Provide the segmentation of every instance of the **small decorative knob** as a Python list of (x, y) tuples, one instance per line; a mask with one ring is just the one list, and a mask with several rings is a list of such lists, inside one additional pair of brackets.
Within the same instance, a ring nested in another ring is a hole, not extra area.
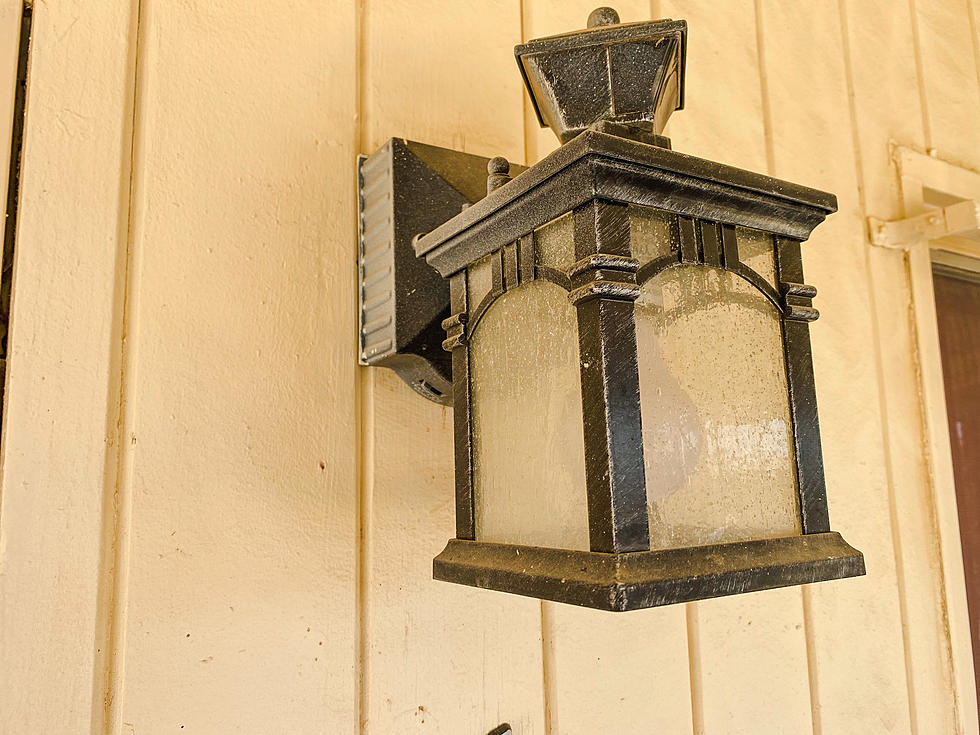
[(610, 7), (603, 6), (592, 11), (588, 17), (587, 24), (587, 28), (619, 24), (620, 18), (616, 10)]
[(510, 168), (510, 164), (506, 158), (497, 156), (489, 160), (487, 167), (488, 172), (487, 185), (487, 194), (491, 193), (511, 180), (509, 174)]

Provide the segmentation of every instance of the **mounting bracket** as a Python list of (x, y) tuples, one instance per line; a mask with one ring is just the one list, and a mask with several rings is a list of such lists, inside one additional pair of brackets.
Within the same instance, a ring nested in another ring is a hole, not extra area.
[[(358, 188), (359, 232), (358, 255), (359, 291), (359, 363), (391, 368), (419, 394), (442, 405), (452, 405), (451, 355), (441, 347), (445, 334), (440, 323), (449, 316), (449, 282), (415, 253), (411, 243), (416, 236), (431, 231), (486, 195), (490, 159), (393, 137), (374, 154), (358, 158)], [(524, 167), (511, 165), (512, 173), (523, 171)]]
[(872, 244), (883, 247), (894, 248), (906, 248), (912, 243), (929, 240), (940, 240), (948, 238), (963, 237), (976, 240), (980, 224), (980, 202), (965, 200), (918, 215), (901, 220), (885, 221), (869, 216), (868, 223)]

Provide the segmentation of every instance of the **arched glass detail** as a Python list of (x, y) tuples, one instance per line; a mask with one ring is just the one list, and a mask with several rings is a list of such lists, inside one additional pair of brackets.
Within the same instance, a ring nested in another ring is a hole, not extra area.
[(801, 534), (800, 515), (780, 312), (758, 289), (733, 272), (703, 265), (679, 265), (667, 269), (644, 284), (635, 306), (645, 474), (652, 550)]
[(470, 377), (472, 393), (472, 464), (476, 539), (480, 541), (585, 550), (589, 550), (589, 542), (579, 348), (576, 314), (565, 290), (546, 281), (531, 281), (503, 294), (485, 311), (470, 337)]

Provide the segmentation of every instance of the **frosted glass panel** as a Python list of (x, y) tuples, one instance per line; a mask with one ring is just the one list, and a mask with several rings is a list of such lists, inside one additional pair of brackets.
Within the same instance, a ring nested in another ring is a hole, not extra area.
[(801, 530), (780, 320), (776, 309), (753, 287), (731, 272), (704, 266), (684, 265), (671, 268), (645, 284), (635, 305), (646, 483), (652, 548), (667, 548), (800, 534)]
[(759, 274), (776, 289), (775, 264), (772, 235), (762, 231), (743, 227), (736, 227), (736, 235), (740, 261)]
[(503, 295), (490, 307), (476, 327), (470, 343), (476, 540), (586, 550), (589, 546), (582, 409), (576, 315), (564, 289), (544, 281), (533, 281)]
[(676, 219), (676, 215), (652, 208), (635, 205), (630, 205), (628, 211), (630, 220), (631, 240), (631, 248), (633, 257), (642, 265), (656, 258), (668, 255), (672, 252), (672, 238), (673, 224)]
[(546, 224), (534, 231), (534, 243), (536, 264), (552, 268), (563, 270), (575, 262), (574, 251), (574, 235), (572, 214), (568, 213)]

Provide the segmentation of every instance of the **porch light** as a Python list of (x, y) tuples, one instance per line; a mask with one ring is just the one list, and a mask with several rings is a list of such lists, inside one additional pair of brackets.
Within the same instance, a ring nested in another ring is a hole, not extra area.
[[(421, 393), (455, 406), (456, 537), (434, 561), (435, 579), (614, 611), (619, 611), (864, 574), (864, 557), (830, 529), (816, 405), (809, 333), (816, 290), (804, 282), (800, 245), (837, 205), (833, 195), (672, 151), (662, 132), (670, 112), (683, 106), (686, 22), (665, 20), (621, 25), (614, 11), (603, 7), (592, 13), (586, 30), (535, 40), (514, 49), (537, 115), (564, 143), (556, 152), (521, 173), (499, 158), (488, 160), (396, 139), (360, 164), (361, 210), (362, 362), (394, 366)], [(441, 320), (452, 367), (435, 358), (434, 325)], [(427, 307), (403, 308), (420, 288)]]

